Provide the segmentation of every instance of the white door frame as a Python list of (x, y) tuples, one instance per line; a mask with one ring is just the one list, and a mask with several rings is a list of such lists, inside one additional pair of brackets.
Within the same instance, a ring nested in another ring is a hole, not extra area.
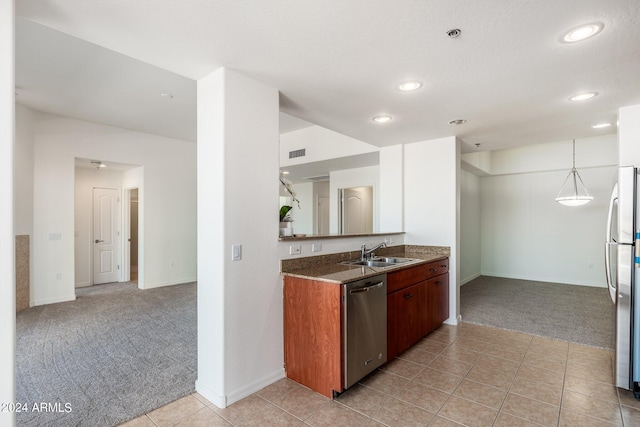
[[(115, 217), (112, 221), (112, 225), (115, 229), (112, 247), (115, 252), (112, 261), (115, 267), (114, 281), (122, 281), (122, 271), (120, 266), (122, 265), (122, 257), (120, 248), (122, 240), (121, 237), (121, 209), (117, 206), (114, 211)], [(116, 192), (117, 196), (117, 203), (120, 203), (121, 194), (118, 189), (106, 187), (93, 187), (92, 192), (91, 242), (92, 253), (91, 260), (91, 284), (96, 285), (96, 266), (97, 248), (96, 244), (98, 243), (97, 239), (103, 236), (95, 236), (95, 214), (95, 198), (96, 190), (112, 190)], [(104, 284), (108, 282), (100, 282)]]
[(144, 289), (143, 274), (143, 259), (140, 255), (142, 251), (143, 229), (141, 215), (142, 207), (141, 186), (123, 188), (122, 219), (122, 252), (123, 256), (122, 281), (130, 281), (131, 275), (130, 267), (131, 261), (130, 242), (129, 242), (131, 230), (130, 218), (131, 208), (131, 194), (132, 190), (138, 190), (138, 288)]
[(130, 249), (130, 195), (132, 188), (123, 188), (122, 219), (123, 217), (122, 226), (122, 252), (123, 256), (122, 269), (122, 281), (126, 282), (130, 280), (130, 256), (131, 258)]

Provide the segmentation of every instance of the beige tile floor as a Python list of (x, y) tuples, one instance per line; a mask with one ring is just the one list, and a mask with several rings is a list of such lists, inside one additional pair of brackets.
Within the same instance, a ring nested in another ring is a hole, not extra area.
[(635, 400), (632, 393), (613, 387), (612, 352), (605, 350), (519, 333), (463, 323), (458, 326), (445, 325), (418, 343), (391, 363), (372, 374), (332, 401), (287, 379), (283, 379), (224, 409), (219, 409), (196, 393), (169, 404), (123, 425), (127, 427), (142, 426), (156, 427), (175, 426), (459, 426), (640, 426), (640, 402)]

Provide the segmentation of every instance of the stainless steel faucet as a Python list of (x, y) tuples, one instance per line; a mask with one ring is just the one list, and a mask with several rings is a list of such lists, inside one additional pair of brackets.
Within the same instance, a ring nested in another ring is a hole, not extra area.
[(361, 261), (365, 261), (367, 258), (371, 258), (374, 254), (372, 253), (377, 249), (386, 247), (386, 243), (383, 242), (369, 249), (366, 248), (366, 244), (363, 244), (361, 248)]

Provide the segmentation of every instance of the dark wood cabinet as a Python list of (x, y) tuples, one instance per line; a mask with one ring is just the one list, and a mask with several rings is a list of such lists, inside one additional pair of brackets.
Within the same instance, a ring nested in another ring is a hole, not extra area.
[[(284, 358), (287, 377), (330, 398), (334, 397), (334, 392), (341, 392), (344, 387), (343, 343), (342, 288), (341, 284), (291, 276), (284, 276)], [(387, 361), (389, 362), (442, 324), (449, 316), (449, 291), (448, 258), (440, 260), (387, 272)]]
[(417, 332), (421, 321), (420, 314), (419, 299), (420, 301), (419, 289), (420, 285), (414, 285), (387, 295), (387, 360), (390, 361), (398, 354), (399, 349), (407, 348), (414, 344), (419, 338)]
[(448, 318), (449, 308), (449, 300), (448, 259), (444, 259), (388, 273), (387, 322), (387, 358), (389, 362), (416, 343), (426, 335), (438, 327)]
[(449, 318), (449, 272), (430, 279), (426, 282), (427, 298), (427, 308), (429, 331), (430, 332), (438, 328), (443, 322)]
[(284, 358), (287, 377), (316, 391), (330, 398), (333, 398), (333, 391), (342, 391), (342, 344), (341, 285), (324, 282), (287, 276), (284, 279)]

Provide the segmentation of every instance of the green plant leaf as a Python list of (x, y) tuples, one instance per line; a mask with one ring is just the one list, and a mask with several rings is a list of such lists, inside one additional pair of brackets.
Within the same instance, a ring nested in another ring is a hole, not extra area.
[(285, 205), (281, 207), (279, 211), (280, 222), (284, 221), (283, 220), (291, 209), (292, 209), (292, 206), (289, 206)]

